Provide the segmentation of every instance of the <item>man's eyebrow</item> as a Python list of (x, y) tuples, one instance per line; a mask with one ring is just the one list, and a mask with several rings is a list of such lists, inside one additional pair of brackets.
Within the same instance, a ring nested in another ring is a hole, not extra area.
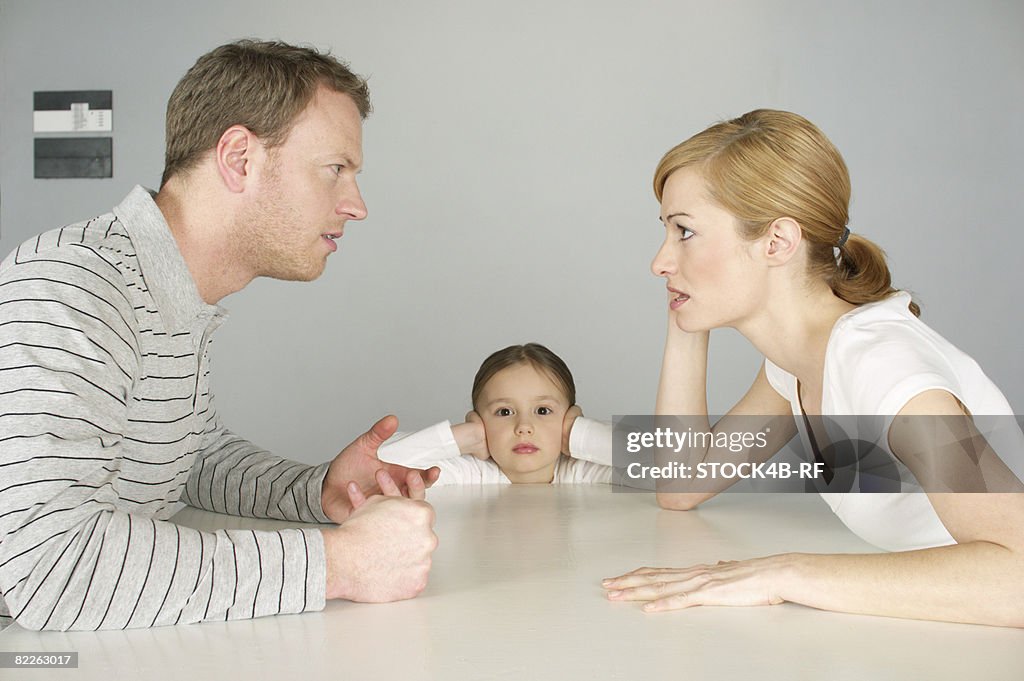
[[(362, 165), (355, 163), (352, 157), (344, 153), (338, 153), (336, 154), (325, 154), (323, 158), (327, 161), (341, 161), (346, 167), (355, 168), (358, 172), (362, 172)], [(332, 165), (336, 165), (334, 162)]]

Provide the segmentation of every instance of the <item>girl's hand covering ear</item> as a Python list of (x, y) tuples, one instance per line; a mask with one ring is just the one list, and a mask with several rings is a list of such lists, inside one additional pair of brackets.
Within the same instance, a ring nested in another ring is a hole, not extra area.
[(452, 430), (461, 453), (470, 454), (479, 459), (484, 460), (490, 459), (483, 422), (478, 413), (470, 410), (466, 415), (466, 423), (452, 425)]

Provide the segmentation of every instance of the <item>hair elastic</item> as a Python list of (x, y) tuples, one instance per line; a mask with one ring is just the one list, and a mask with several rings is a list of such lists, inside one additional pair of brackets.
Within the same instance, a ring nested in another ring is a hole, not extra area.
[(838, 249), (843, 247), (847, 241), (851, 233), (848, 227), (844, 227), (844, 231), (842, 235), (838, 241), (837, 245)]

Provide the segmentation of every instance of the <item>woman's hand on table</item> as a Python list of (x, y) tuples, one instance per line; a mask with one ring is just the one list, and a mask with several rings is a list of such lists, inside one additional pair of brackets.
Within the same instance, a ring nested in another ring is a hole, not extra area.
[(781, 603), (785, 600), (781, 595), (783, 578), (790, 574), (794, 560), (792, 555), (785, 554), (740, 561), (721, 561), (714, 565), (698, 565), (686, 568), (641, 568), (617, 577), (603, 580), (602, 585), (606, 590), (608, 599), (614, 601), (645, 601), (644, 610), (648, 612), (671, 610), (703, 605), (738, 606), (773, 605)]

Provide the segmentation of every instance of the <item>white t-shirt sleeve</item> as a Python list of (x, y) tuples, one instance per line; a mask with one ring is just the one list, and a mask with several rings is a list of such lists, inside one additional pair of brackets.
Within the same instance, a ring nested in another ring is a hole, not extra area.
[(936, 389), (947, 391), (964, 403), (966, 400), (958, 380), (956, 370), (942, 353), (926, 351), (930, 338), (920, 336), (905, 324), (893, 322), (875, 324), (870, 327), (854, 330), (836, 343), (827, 368), (828, 379), (833, 385), (836, 413), (895, 417), (912, 398), (926, 391)]

